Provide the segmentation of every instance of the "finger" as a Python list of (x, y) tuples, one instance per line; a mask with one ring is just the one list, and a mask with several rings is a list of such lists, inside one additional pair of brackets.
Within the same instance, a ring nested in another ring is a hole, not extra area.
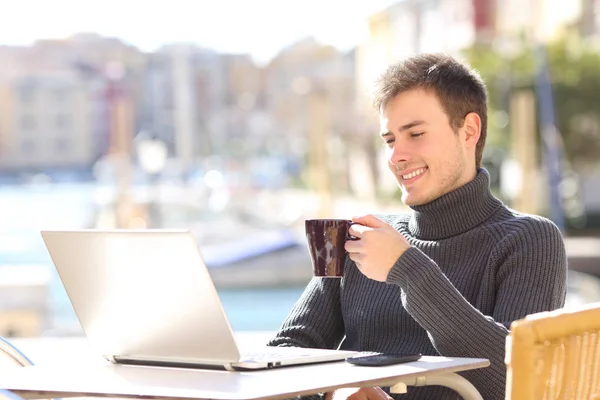
[(362, 246), (362, 242), (361, 244), (360, 241), (356, 240), (347, 240), (344, 245), (344, 249), (348, 252), (351, 253), (355, 253), (359, 252)]
[(380, 396), (380, 400), (393, 400), (393, 398), (387, 393), (382, 389), (379, 387), (378, 387), (374, 389), (376, 389)]
[(373, 229), (366, 226), (356, 223), (352, 225), (351, 225), (348, 231), (349, 235), (356, 237), (360, 239), (367, 230), (371, 230)]
[(372, 387), (374, 388), (369, 388), (366, 392), (367, 396), (369, 400), (388, 400), (391, 398), (384, 390), (379, 387)]
[(359, 389), (359, 390), (353, 393), (346, 398), (346, 400), (369, 400), (369, 398), (366, 394), (364, 390), (365, 389)]
[(361, 225), (362, 225), (373, 228), (380, 228), (386, 226), (387, 224), (378, 218), (371, 214), (366, 215), (352, 218), (352, 221)]
[(334, 391), (332, 396), (332, 400), (345, 400), (352, 399), (360, 389), (358, 388), (341, 388), (343, 389), (338, 389)]

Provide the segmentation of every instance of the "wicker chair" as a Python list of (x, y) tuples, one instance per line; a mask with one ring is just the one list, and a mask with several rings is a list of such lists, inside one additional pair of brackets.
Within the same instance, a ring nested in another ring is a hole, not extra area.
[(600, 400), (600, 303), (596, 303), (575, 309), (562, 309), (557, 311), (534, 314), (511, 324), (511, 332), (507, 340), (506, 362), (507, 366), (507, 400)]

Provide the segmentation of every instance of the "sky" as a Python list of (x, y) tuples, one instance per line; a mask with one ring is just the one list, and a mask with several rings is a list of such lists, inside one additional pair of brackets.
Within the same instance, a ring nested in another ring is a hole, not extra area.
[(267, 60), (288, 44), (311, 35), (322, 43), (331, 44), (341, 49), (349, 49), (364, 39), (367, 33), (366, 18), (374, 12), (384, 8), (398, 0), (179, 0), (17, 0), (8, 2), (0, 13), (0, 44), (27, 45), (38, 39), (61, 39), (78, 32), (95, 32), (103, 35), (117, 37), (145, 51), (152, 51), (164, 44), (175, 42), (191, 42), (223, 52), (240, 53), (250, 53), (258, 60)]

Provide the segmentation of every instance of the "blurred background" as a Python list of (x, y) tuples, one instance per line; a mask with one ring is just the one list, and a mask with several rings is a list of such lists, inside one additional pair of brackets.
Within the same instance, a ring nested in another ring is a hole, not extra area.
[(152, 4), (133, 1), (23, 1), (7, 4), (0, 14), (0, 335), (15, 338), (82, 335), (82, 331), (40, 237), (39, 229), (74, 228), (186, 228), (195, 234), (235, 331), (276, 331), (312, 274), (304, 237), (303, 219), (314, 217), (350, 217), (365, 212), (404, 211), (395, 181), (387, 175), (383, 144), (378, 137), (378, 116), (369, 104), (373, 79), (391, 62), (422, 52), (443, 51), (464, 59), (477, 68), (488, 84), (490, 101), (488, 141), (484, 158), (495, 194), (514, 209), (549, 216), (565, 233), (570, 265), (568, 305), (600, 301), (600, 13), (600, 0), (376, 0), (361, 4), (338, 0), (157, 1)]

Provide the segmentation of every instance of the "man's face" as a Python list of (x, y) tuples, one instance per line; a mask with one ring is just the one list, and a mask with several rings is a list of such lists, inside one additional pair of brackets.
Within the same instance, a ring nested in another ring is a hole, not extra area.
[[(414, 89), (402, 93), (391, 100), (380, 114), (381, 135), (388, 148), (388, 165), (395, 177), (402, 191), (402, 201), (409, 206), (426, 204), (472, 180), (476, 175), (473, 138), (469, 139), (474, 129), (472, 124), (468, 129), (467, 124), (456, 133), (451, 126), (447, 115), (433, 92), (422, 89)], [(478, 132), (475, 144), (479, 136)]]

